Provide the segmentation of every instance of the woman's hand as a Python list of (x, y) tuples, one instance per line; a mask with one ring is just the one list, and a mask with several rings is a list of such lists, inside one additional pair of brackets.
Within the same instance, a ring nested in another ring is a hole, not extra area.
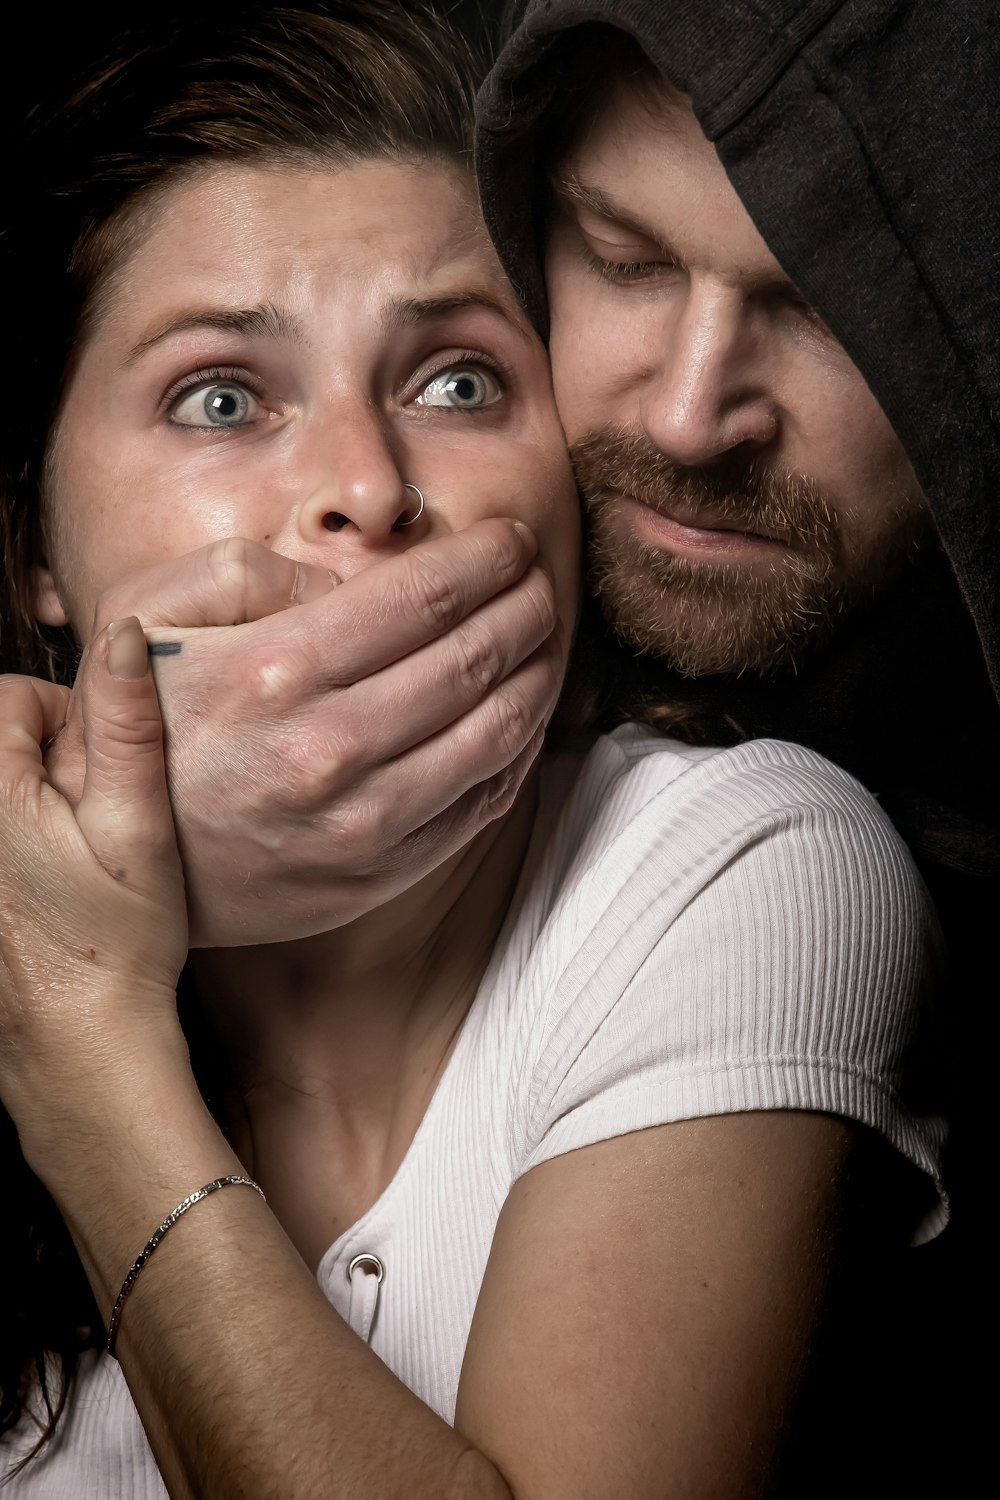
[(18, 1125), (26, 1157), (44, 1177), (44, 1164), (35, 1159), (57, 1145), (63, 1102), (70, 1108), (74, 1088), (99, 1088), (103, 1072), (149, 1040), (181, 1037), (173, 1003), (177, 979), (188, 950), (184, 887), (165, 781), (160, 714), (143, 631), (135, 618), (114, 621), (94, 643), (83, 703), (86, 767), (83, 794), (75, 810), (52, 786), (43, 765), (43, 747), (65, 719), (68, 693), (52, 684), (20, 677), (0, 677), (0, 1096)]

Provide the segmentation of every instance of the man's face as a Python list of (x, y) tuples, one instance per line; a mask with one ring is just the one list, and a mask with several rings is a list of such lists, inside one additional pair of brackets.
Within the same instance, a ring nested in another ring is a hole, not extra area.
[(844, 609), (872, 596), (932, 529), (927, 507), (904, 451), (856, 367), (782, 271), (755, 228), (682, 95), (666, 92), (652, 101), (620, 86), (572, 148), (553, 177), (555, 203), (546, 256), (555, 393), (589, 516), (592, 578), (613, 625), (629, 640), (690, 674), (768, 670), (794, 661), (808, 644), (827, 635)]

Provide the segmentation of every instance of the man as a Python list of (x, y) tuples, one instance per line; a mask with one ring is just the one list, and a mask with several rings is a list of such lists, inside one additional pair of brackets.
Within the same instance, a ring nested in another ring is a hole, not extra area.
[[(727, 4), (555, 4), (515, 7), (525, 16), (483, 93), (479, 157), (486, 210), (501, 256), (539, 326), (548, 327), (558, 402), (590, 511), (594, 577), (616, 629), (641, 650), (675, 669), (663, 685), (721, 724), (809, 738), (887, 796), (915, 851), (933, 865), (995, 872), (1000, 821), (991, 762), (970, 746), (971, 727), (994, 736), (1000, 655), (996, 508), (997, 432), (988, 415), (995, 386), (997, 293), (986, 276), (974, 318), (965, 270), (947, 255), (965, 211), (985, 229), (974, 149), (963, 135), (943, 158), (953, 111), (948, 99), (913, 126), (916, 149), (889, 105), (881, 122), (877, 100), (899, 70), (966, 37), (967, 55), (933, 95), (951, 86), (977, 98), (962, 69), (975, 63), (975, 8), (898, 5), (755, 6), (757, 22)], [(835, 60), (843, 53), (872, 78), (870, 93)], [(943, 737), (925, 735), (928, 684)], [(889, 166), (900, 176), (901, 203), (887, 204)], [(892, 44), (882, 34), (889, 11), (900, 19)], [(807, 13), (809, 45), (792, 65)]]
[[(510, 39), (481, 96), (479, 167), (486, 217), (509, 274), (550, 343), (556, 394), (589, 517), (592, 578), (613, 628), (637, 650), (641, 697), (658, 699), (679, 733), (715, 741), (768, 733), (808, 742), (848, 767), (879, 794), (913, 849), (938, 902), (954, 965), (954, 1007), (968, 1074), (955, 1158), (955, 1226), (935, 1250), (896, 1268), (905, 1294), (882, 1310), (878, 1374), (866, 1388), (859, 1367), (822, 1393), (849, 1441), (842, 1441), (798, 1493), (962, 1493), (976, 1468), (972, 1331), (987, 1282), (976, 1275), (985, 1076), (973, 1062), (985, 1017), (977, 1010), (998, 903), (1000, 691), (1000, 458), (996, 207), (984, 187), (1000, 138), (989, 109), (997, 47), (983, 4), (699, 0), (524, 0), (507, 8)], [(933, 1443), (921, 1425), (921, 1402), (936, 1422)], [(909, 1353), (886, 1360), (890, 1339), (904, 1340)], [(861, 1431), (873, 1445), (860, 1479)]]

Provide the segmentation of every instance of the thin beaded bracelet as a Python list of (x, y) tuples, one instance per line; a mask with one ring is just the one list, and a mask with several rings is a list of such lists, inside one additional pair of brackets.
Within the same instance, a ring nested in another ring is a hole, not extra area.
[(196, 1204), (222, 1188), (240, 1185), (248, 1186), (258, 1193), (266, 1203), (265, 1195), (259, 1185), (247, 1175), (233, 1174), (213, 1180), (183, 1200), (156, 1229), (127, 1272), (110, 1316), (106, 1349), (108, 1354), (117, 1359), (115, 1347), (122, 1310), (129, 1294), (143, 1267), (166, 1234), (183, 1214)]

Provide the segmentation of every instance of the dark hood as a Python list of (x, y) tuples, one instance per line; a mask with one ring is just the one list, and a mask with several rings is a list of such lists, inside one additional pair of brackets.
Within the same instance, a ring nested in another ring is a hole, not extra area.
[[(586, 23), (608, 23), (631, 34), (666, 78), (691, 97), (696, 115), (751, 216), (783, 268), (836, 334), (864, 376), (904, 445), (930, 502), (947, 559), (932, 559), (794, 679), (773, 684), (713, 684), (738, 734), (776, 733), (811, 743), (861, 776), (882, 798), (922, 859), (977, 875), (1000, 872), (1000, 191), (1000, 116), (992, 106), (1000, 71), (1000, 29), (980, 0), (555, 0), (521, 0), (508, 8), (508, 41), (481, 94), (478, 162), (486, 218), (506, 267), (540, 329), (546, 329), (546, 308), (538, 255), (542, 200), (534, 168), (533, 132), (559, 82), (553, 48), (567, 29)], [(676, 683), (682, 694), (713, 691)]]

